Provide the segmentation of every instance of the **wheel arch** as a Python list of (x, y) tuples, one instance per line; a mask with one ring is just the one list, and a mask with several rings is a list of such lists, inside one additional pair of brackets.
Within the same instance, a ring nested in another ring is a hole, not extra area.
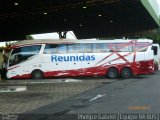
[[(133, 71), (132, 68), (131, 68), (127, 66), (126, 66), (122, 68), (120, 72), (120, 76), (125, 79), (128, 78), (129, 78), (133, 75)], [(126, 71), (127, 71), (127, 72), (126, 73)]]
[(117, 70), (119, 74), (120, 72), (120, 71), (116, 66), (112, 66), (108, 68), (107, 67), (106, 74), (111, 68), (112, 70), (112, 68)]
[(40, 72), (42, 75), (44, 79), (44, 72), (40, 69), (34, 69), (33, 71), (32, 69), (31, 76), (32, 79), (34, 72)]
[(117, 72), (117, 77), (119, 77), (120, 73), (118, 68), (114, 66), (109, 67), (106, 71), (106, 77), (107, 77), (111, 78), (108, 76), (108, 72), (112, 69), (115, 69)]
[(43, 72), (43, 70), (39, 69), (36, 69), (32, 70), (31, 74), (35, 71), (39, 71)]
[(133, 71), (132, 68), (128, 66), (125, 66), (121, 68), (119, 72), (120, 74), (124, 68), (127, 68), (131, 70), (131, 71), (133, 75)]

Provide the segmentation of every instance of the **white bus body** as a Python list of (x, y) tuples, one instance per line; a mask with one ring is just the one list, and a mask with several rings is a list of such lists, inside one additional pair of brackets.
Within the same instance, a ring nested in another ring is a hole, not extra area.
[(12, 46), (12, 51), (8, 61), (7, 72), (7, 78), (34, 78), (38, 79), (46, 77), (65, 76), (107, 76), (110, 78), (115, 78), (119, 76), (126, 78), (130, 77), (133, 74), (146, 74), (153, 73), (154, 69), (153, 62), (153, 50), (151, 49), (152, 45), (152, 40), (144, 39), (140, 39), (136, 40), (29, 40), (20, 42)]

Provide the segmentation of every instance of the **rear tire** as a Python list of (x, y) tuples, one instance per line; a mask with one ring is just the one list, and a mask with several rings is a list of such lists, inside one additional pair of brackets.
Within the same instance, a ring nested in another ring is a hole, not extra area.
[(130, 78), (132, 76), (132, 72), (130, 68), (123, 68), (121, 72), (121, 77), (124, 78)]
[(31, 75), (32, 79), (43, 79), (44, 77), (43, 72), (40, 70), (34, 70)]
[(119, 75), (118, 70), (115, 68), (110, 68), (107, 73), (107, 77), (113, 79), (118, 77)]

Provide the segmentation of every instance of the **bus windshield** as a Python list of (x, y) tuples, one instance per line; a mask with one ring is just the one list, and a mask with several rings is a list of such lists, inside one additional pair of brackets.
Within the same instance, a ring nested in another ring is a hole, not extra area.
[(42, 45), (37, 45), (33, 46), (26, 46), (18, 48), (13, 49), (13, 50), (9, 59), (9, 66), (11, 66), (22, 62), (26, 60), (30, 57), (39, 53), (41, 46)]

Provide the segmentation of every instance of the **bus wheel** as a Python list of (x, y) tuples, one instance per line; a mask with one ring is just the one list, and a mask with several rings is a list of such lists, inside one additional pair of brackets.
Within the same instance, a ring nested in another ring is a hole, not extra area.
[(127, 68), (123, 68), (121, 71), (121, 77), (124, 78), (130, 78), (132, 76), (132, 72), (131, 69), (126, 67)]
[(118, 70), (115, 68), (110, 68), (107, 73), (107, 77), (112, 78), (112, 79), (117, 78), (119, 74), (118, 75)]
[(43, 72), (40, 70), (34, 70), (31, 75), (32, 79), (43, 79), (44, 75), (43, 77)]

